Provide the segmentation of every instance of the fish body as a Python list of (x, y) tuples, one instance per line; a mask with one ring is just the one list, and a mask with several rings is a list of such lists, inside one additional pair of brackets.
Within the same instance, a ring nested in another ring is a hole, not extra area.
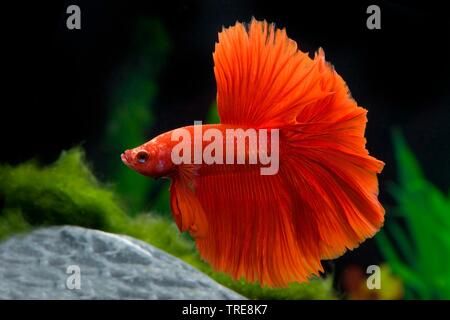
[[(152, 177), (166, 177), (171, 179), (170, 199), (173, 216), (180, 230), (190, 232), (202, 257), (216, 270), (229, 273), (232, 277), (271, 286), (285, 286), (292, 282), (303, 282), (323, 271), (321, 260), (336, 258), (375, 234), (384, 223), (384, 210), (378, 200), (378, 175), (385, 164), (368, 154), (364, 137), (367, 110), (359, 106), (351, 97), (345, 82), (325, 60), (324, 52), (320, 49), (313, 58), (299, 50), (296, 43), (287, 37), (285, 30), (276, 29), (273, 25), (253, 19), (248, 25), (239, 23), (221, 31), (214, 53), (214, 70), (217, 83), (217, 99), (220, 124), (183, 127), (162, 134), (139, 147), (123, 152), (122, 159), (126, 165), (140, 173)], [(246, 134), (254, 129), (257, 135), (256, 147), (250, 143), (251, 139), (238, 141), (237, 137), (227, 140), (227, 129)], [(224, 151), (230, 146), (236, 147), (232, 155)], [(188, 147), (183, 149), (180, 141), (189, 141)]]
[[(266, 158), (271, 151), (272, 129), (268, 128), (253, 128), (234, 125), (220, 124), (211, 124), (203, 125), (199, 125), (187, 126), (172, 130), (159, 135), (146, 143), (136, 148), (125, 151), (121, 156), (123, 162), (131, 168), (145, 175), (156, 178), (163, 177), (172, 177), (172, 174), (176, 174), (177, 166), (172, 160), (177, 147), (182, 142), (188, 143), (185, 147), (189, 149), (189, 154), (188, 159), (183, 164), (195, 164), (198, 170), (206, 171), (203, 166), (214, 164), (252, 164), (257, 167), (261, 167), (261, 163), (250, 159), (257, 158), (261, 151), (257, 146), (262, 143), (260, 137), (264, 138), (264, 144), (268, 147), (265, 151)], [(202, 161), (205, 153), (209, 154), (213, 152), (213, 160), (204, 162)], [(220, 155), (214, 157), (214, 148)], [(255, 144), (254, 148), (250, 147), (251, 141)], [(216, 143), (215, 148), (211, 147), (212, 142)], [(139, 154), (146, 158), (140, 159)], [(180, 171), (182, 167), (178, 166)], [(202, 157), (198, 156), (199, 152)]]

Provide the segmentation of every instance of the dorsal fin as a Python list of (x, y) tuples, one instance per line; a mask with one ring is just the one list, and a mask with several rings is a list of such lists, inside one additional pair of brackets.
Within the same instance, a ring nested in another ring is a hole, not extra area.
[(217, 93), (218, 109), (221, 123), (243, 125), (254, 127), (282, 127), (295, 122), (296, 117), (302, 109), (309, 104), (325, 97), (330, 94), (323, 90), (321, 83), (321, 65), (322, 56), (318, 54), (313, 61), (307, 54), (297, 49), (296, 42), (288, 38), (285, 30), (275, 29), (274, 25), (252, 19), (247, 28), (242, 22), (222, 31), (219, 35), (219, 41), (216, 45), (214, 55), (214, 69), (217, 85)]

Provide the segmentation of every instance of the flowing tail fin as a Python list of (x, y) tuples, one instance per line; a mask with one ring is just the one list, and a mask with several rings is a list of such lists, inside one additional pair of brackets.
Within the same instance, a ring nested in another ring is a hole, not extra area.
[(271, 176), (261, 176), (258, 169), (251, 166), (227, 165), (203, 166), (198, 175), (192, 177), (196, 189), (193, 193), (202, 209), (209, 228), (196, 241), (201, 254), (217, 270), (231, 273), (236, 278), (244, 277), (249, 280), (273, 286), (283, 286), (294, 281), (303, 281), (322, 270), (320, 260), (334, 258), (375, 234), (384, 222), (384, 209), (377, 200), (378, 190), (377, 173), (381, 173), (384, 163), (369, 155), (365, 147), (366, 110), (358, 106), (351, 97), (344, 81), (326, 61), (323, 50), (319, 50), (313, 59), (298, 49), (296, 43), (287, 37), (286, 32), (266, 23), (254, 20), (247, 26), (240, 23), (221, 32), (214, 53), (218, 108), (221, 123), (256, 128), (276, 128), (280, 130), (280, 168), (278, 174)]

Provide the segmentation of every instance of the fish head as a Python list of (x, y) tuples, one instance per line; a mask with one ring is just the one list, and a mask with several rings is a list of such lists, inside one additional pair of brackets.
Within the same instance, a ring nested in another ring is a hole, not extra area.
[(172, 172), (174, 167), (170, 157), (170, 153), (166, 152), (165, 148), (154, 139), (142, 145), (132, 149), (126, 150), (121, 154), (121, 159), (124, 164), (135, 171), (145, 176), (156, 178), (168, 176)]

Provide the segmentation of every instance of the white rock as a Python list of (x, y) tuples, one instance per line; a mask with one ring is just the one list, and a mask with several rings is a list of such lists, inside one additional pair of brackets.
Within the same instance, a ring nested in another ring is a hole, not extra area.
[[(144, 242), (128, 237), (72, 226), (42, 228), (24, 236), (15, 236), (0, 244), (0, 299), (244, 299), (242, 296), (222, 286), (207, 276), (180, 260)], [(80, 290), (69, 285), (77, 283), (76, 271), (67, 272), (69, 266), (78, 266), (80, 271), (79, 278)]]

